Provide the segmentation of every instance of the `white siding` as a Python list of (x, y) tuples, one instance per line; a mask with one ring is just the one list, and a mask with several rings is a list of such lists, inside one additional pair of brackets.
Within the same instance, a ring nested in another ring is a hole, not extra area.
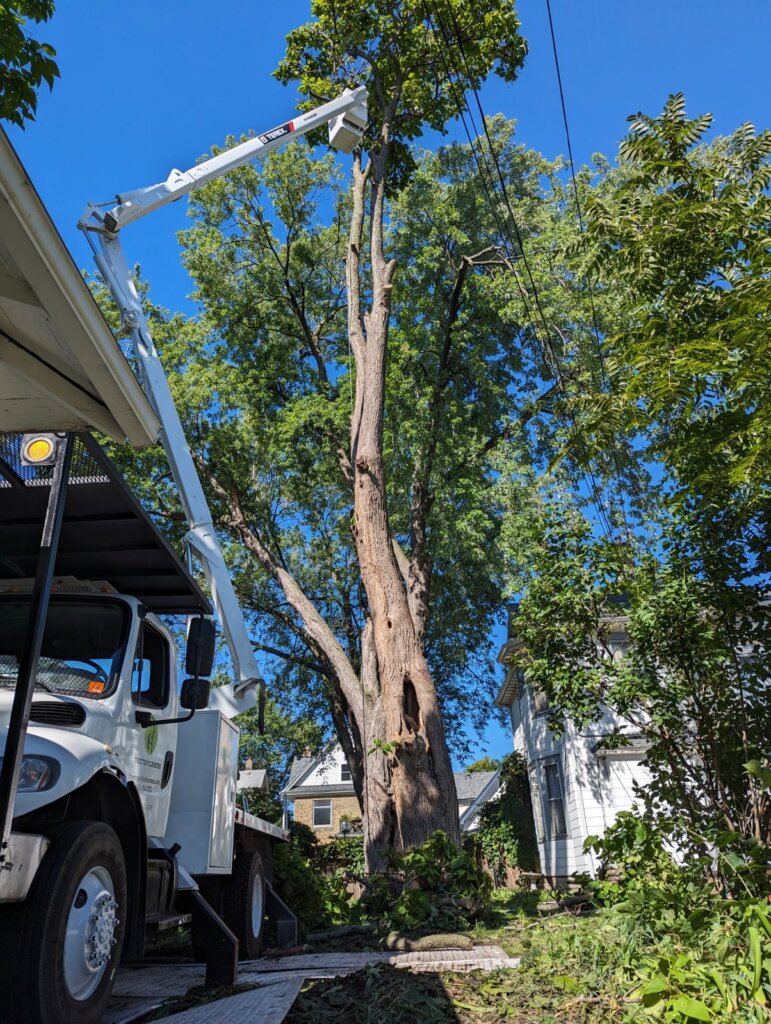
[(307, 787), (344, 784), (341, 778), (341, 766), (347, 762), (341, 747), (335, 744), (324, 757), (312, 773), (302, 780), (301, 785)]
[[(631, 731), (631, 726), (607, 712), (602, 720), (580, 733), (568, 722), (561, 737), (555, 737), (548, 728), (548, 715), (534, 715), (530, 689), (526, 688), (512, 704), (511, 714), (515, 748), (523, 753), (529, 767), (541, 869), (549, 877), (567, 877), (576, 873), (595, 874), (598, 866), (592, 852), (584, 853), (584, 842), (589, 835), (602, 835), (615, 819), (619, 811), (635, 807), (635, 783), (643, 788), (649, 780), (648, 772), (640, 763), (643, 754), (638, 751), (621, 750), (599, 754), (594, 750), (599, 740), (613, 731)], [(546, 791), (545, 766), (549, 763), (558, 763), (561, 774), (563, 803), (568, 835), (564, 837), (550, 835), (548, 797)]]

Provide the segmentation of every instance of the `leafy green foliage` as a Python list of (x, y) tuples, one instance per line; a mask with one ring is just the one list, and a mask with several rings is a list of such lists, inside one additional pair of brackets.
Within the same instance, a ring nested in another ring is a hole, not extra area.
[(387, 141), (391, 152), (391, 183), (403, 185), (415, 162), (408, 145), (429, 130), (445, 133), (447, 123), (457, 116), (457, 85), (449, 81), (445, 32), (464, 48), (464, 87), (479, 87), (492, 71), (508, 82), (514, 80), (527, 52), (513, 4), (510, 0), (433, 0), (430, 6), (420, 0), (366, 0), (313, 0), (313, 20), (291, 31), (287, 38), (287, 52), (274, 75), (285, 84), (297, 79), (307, 107), (316, 106), (320, 99), (331, 99), (347, 87), (366, 85), (369, 91), (369, 133), (364, 148), (377, 148)]
[(682, 94), (671, 95), (661, 115), (655, 118), (641, 113), (630, 118), (631, 130), (618, 155), (627, 175), (608, 196), (587, 196), (586, 268), (606, 286), (620, 288), (625, 316), (623, 330), (606, 338), (607, 361), (614, 389), (597, 398), (593, 425), (601, 445), (609, 438), (601, 422), (619, 423), (612, 407), (620, 408), (629, 428), (646, 431), (651, 452), (675, 474), (684, 500), (709, 499), (729, 538), (738, 530), (749, 529), (767, 498), (771, 445), (771, 390), (768, 385), (771, 362), (768, 345), (771, 280), (769, 233), (771, 226), (771, 131), (756, 132), (751, 124), (741, 125), (731, 136), (700, 144), (712, 121), (711, 115), (688, 119)]
[[(728, 829), (737, 845), (750, 836), (769, 844), (769, 800), (760, 776), (742, 766), (756, 753), (759, 772), (766, 744), (770, 698), (766, 676), (767, 614), (759, 588), (748, 582), (720, 585), (697, 574), (690, 559), (677, 550), (689, 523), (681, 521), (669, 524), (672, 539), (666, 561), (633, 545), (620, 546), (592, 536), (586, 521), (557, 507), (547, 510), (537, 529), (539, 544), (515, 626), (523, 645), (517, 658), (531, 686), (547, 693), (552, 707), (550, 725), (558, 733), (564, 716), (581, 726), (614, 712), (617, 732), (607, 742), (623, 746), (622, 722), (647, 742), (645, 761), (652, 779), (640, 797), (653, 815), (667, 823), (681, 847), (702, 858), (706, 845)], [(726, 884), (724, 872), (716, 865), (717, 876)]]
[(37, 104), (37, 91), (43, 81), (52, 89), (54, 81), (60, 74), (55, 60), (56, 52), (49, 44), (39, 42), (28, 34), (26, 28), (28, 20), (37, 23), (49, 21), (54, 11), (54, 0), (16, 0), (12, 3), (0, 4), (0, 118), (23, 127), (25, 121), (34, 120)]
[(473, 834), (471, 841), (474, 847), (482, 856), (496, 884), (505, 884), (507, 868), (519, 867), (528, 871), (536, 870), (538, 865), (537, 849), (530, 789), (524, 757), (517, 751), (505, 756), (500, 763), (501, 773), (501, 792), (498, 799), (491, 801), (481, 810), (479, 830)]
[(442, 831), (436, 831), (429, 841), (402, 854), (391, 852), (388, 859), (388, 870), (382, 875), (368, 877), (367, 891), (362, 899), (362, 907), (366, 915), (377, 919), (385, 931), (393, 930), (424, 933), (457, 929), (484, 915), (489, 905), (491, 886), (490, 878), (469, 853), (456, 847)]
[[(351, 895), (347, 888), (350, 872), (348, 865), (359, 862), (355, 849), (349, 845), (336, 845), (335, 851), (327, 851), (317, 840), (312, 830), (300, 823), (293, 822), (290, 827), (291, 838), (289, 844), (277, 844), (274, 853), (274, 874), (277, 890), (288, 906), (292, 908), (297, 916), (300, 933), (304, 935), (309, 931), (349, 922), (351, 914)], [(362, 852), (362, 840), (358, 839), (359, 849)]]
[(347, 882), (359, 879), (364, 875), (364, 857), (363, 838), (359, 836), (338, 836), (318, 848), (315, 858), (316, 863), (324, 870), (333, 870), (342, 872)]
[[(691, 1020), (756, 1022), (766, 1019), (771, 987), (771, 961), (762, 950), (771, 948), (771, 910), (766, 896), (769, 854), (766, 849), (757, 867), (729, 853), (728, 865), (737, 880), (735, 897), (721, 900), (706, 882), (698, 860), (676, 865), (667, 849), (672, 838), (649, 819), (624, 813), (602, 839), (593, 838), (588, 841), (606, 862), (621, 869), (620, 882), (612, 889), (596, 884), (602, 899), (611, 905), (610, 918), (618, 929), (624, 949), (621, 974), (626, 984), (633, 985), (629, 997), (654, 1019), (678, 1022)], [(761, 883), (755, 892), (747, 883), (755, 880)], [(716, 857), (726, 857), (718, 846)]]
[(485, 755), (465, 767), (464, 771), (471, 773), (496, 771), (500, 766), (500, 761), (489, 756)]

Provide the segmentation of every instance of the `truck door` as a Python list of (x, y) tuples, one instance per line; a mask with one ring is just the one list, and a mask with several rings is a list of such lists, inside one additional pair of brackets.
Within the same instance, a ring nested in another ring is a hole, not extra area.
[[(159, 837), (165, 834), (169, 808), (174, 755), (176, 747), (177, 725), (151, 725), (145, 728), (138, 724), (128, 730), (126, 760), (128, 774), (137, 787), (144, 807), (148, 836)], [(172, 649), (167, 638), (147, 620), (142, 620), (133, 662), (131, 685), (131, 699), (135, 710), (149, 711), (156, 719), (173, 717), (176, 712), (175, 667), (172, 663)]]

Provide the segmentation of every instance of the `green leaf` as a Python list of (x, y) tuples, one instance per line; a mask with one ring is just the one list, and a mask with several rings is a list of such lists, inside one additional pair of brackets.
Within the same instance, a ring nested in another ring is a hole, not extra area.
[(762, 954), (760, 933), (757, 927), (751, 925), (748, 929), (750, 952), (750, 957), (753, 968), (752, 995), (760, 988), (762, 970)]
[(567, 992), (576, 992), (579, 988), (579, 983), (577, 979), (571, 976), (563, 974), (558, 974), (553, 977), (552, 982), (557, 989)]
[(671, 1002), (671, 1008), (691, 1019), (708, 1022), (713, 1020), (713, 1014), (703, 1001), (684, 995), (678, 997)]

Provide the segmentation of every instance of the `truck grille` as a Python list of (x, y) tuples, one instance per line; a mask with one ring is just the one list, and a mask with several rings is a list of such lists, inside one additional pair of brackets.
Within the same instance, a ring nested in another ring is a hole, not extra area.
[(82, 706), (73, 702), (47, 701), (34, 701), (31, 707), (30, 721), (42, 724), (65, 726), (80, 726), (85, 722), (86, 714)]

